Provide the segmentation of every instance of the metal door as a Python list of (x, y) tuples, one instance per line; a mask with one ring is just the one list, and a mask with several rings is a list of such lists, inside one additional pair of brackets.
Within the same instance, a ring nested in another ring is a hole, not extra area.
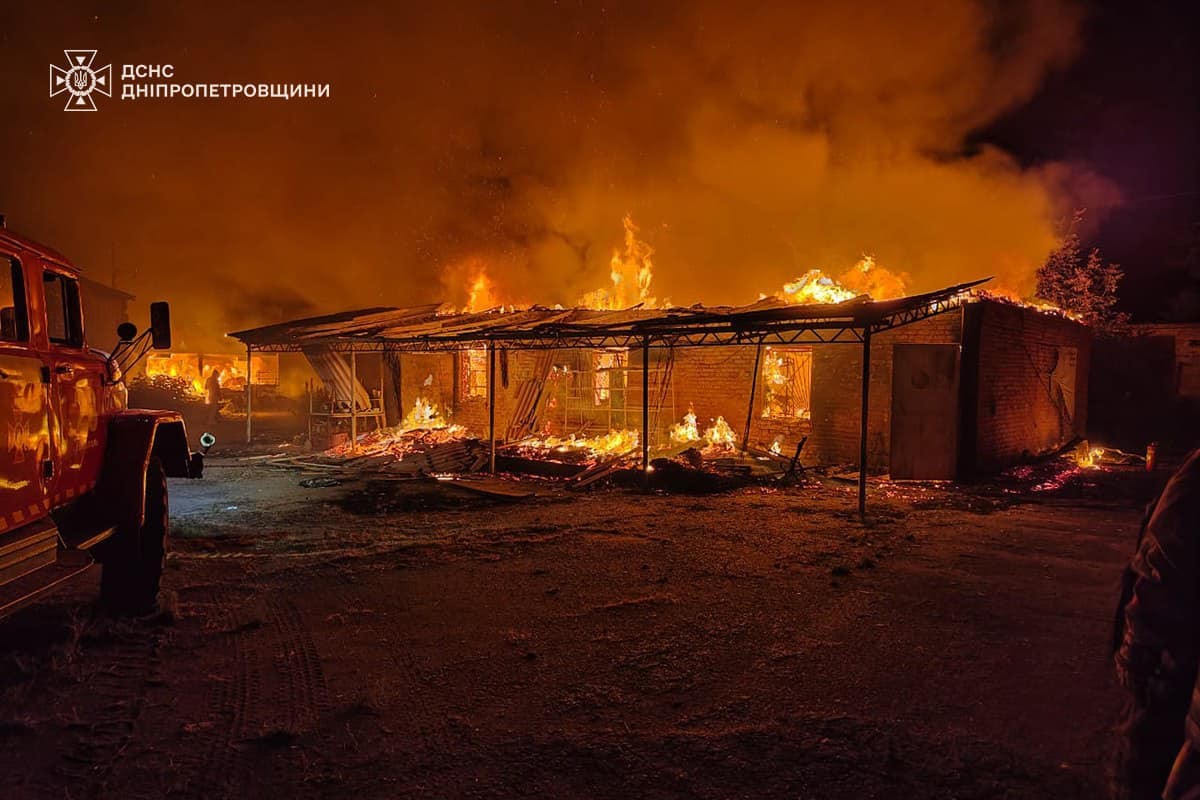
[(904, 344), (893, 346), (893, 367), (890, 460), (890, 475), (894, 479), (950, 480), (956, 476), (959, 417), (958, 399), (959, 347), (955, 345)]

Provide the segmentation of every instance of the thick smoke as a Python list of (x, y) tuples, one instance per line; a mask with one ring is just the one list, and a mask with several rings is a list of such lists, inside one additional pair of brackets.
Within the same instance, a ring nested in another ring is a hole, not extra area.
[[(311, 311), (444, 300), (463, 304), (475, 272), (486, 269), (502, 302), (570, 303), (607, 282), (610, 253), (623, 242), (622, 218), (630, 213), (655, 251), (654, 294), (680, 304), (748, 302), (816, 266), (838, 274), (871, 253), (880, 266), (911, 275), (913, 291), (989, 275), (1019, 293), (1033, 289), (1033, 271), (1055, 242), (1055, 222), (1076, 206), (1113, 203), (1111, 187), (1076, 164), (1026, 165), (978, 140), (978, 131), (1031, 96), (1048, 72), (1069, 63), (1079, 47), (1080, 12), (1067, 0), (912, 0), (893, 2), (804, 0), (757, 10), (726, 2), (505, 4), (481, 1), (467, 4), (416, 4), (405, 12), (351, 3), (308, 3), (284, 20), (234, 4), (153, 5), (90, 17), (65, 35), (56, 14), (12, 11), (5, 75), (30, 73), (30, 94), (15, 101), (38, 134), (0, 133), (13, 171), (0, 179), (0, 201), (18, 226), (50, 240), (105, 279), (114, 251), (119, 284), (147, 300), (164, 295), (175, 301), (182, 338), (192, 347), (211, 346), (222, 331), (275, 321), (284, 306)], [(84, 39), (118, 63), (174, 63), (178, 80), (315, 81), (333, 84), (333, 100), (304, 103), (109, 102), (97, 115), (64, 115), (31, 88), (62, 42)], [(277, 284), (287, 287), (286, 303), (258, 302)]]

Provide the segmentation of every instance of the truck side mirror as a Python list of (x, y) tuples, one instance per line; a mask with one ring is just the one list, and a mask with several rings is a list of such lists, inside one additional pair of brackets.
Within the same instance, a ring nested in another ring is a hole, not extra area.
[(169, 304), (164, 301), (150, 303), (150, 324), (152, 345), (155, 350), (169, 350), (172, 344), (171, 337), (170, 312)]
[(131, 343), (137, 334), (137, 329), (136, 325), (130, 322), (124, 322), (117, 326), (117, 335), (119, 342)]

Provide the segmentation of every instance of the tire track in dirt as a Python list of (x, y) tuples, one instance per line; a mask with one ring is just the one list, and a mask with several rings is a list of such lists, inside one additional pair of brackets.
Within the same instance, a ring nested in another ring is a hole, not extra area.
[(220, 665), (229, 667), (223, 674), (211, 673), (207, 676), (208, 699), (207, 704), (209, 718), (193, 728), (196, 737), (186, 750), (180, 768), (185, 780), (172, 796), (184, 798), (209, 798), (233, 796), (248, 783), (250, 771), (243, 752), (237, 746), (240, 732), (244, 730), (248, 713), (256, 701), (259, 683), (252, 671), (246, 640), (255, 622), (246, 618), (240, 609), (232, 607), (217, 594), (213, 593), (209, 624), (219, 628), (219, 633), (199, 645), (211, 650), (223, 637), (230, 656)]
[[(299, 754), (296, 744), (301, 737), (317, 729), (331, 707), (316, 645), (294, 603), (274, 598), (236, 605), (214, 596), (210, 622), (219, 632), (198, 646), (213, 647), (224, 637), (229, 654), (220, 667), (222, 674), (210, 674), (206, 682), (208, 719), (193, 728), (194, 738), (180, 770), (185, 779), (172, 796), (184, 800), (258, 796), (268, 787), (290, 787), (298, 782), (294, 767)], [(303, 797), (308, 795), (291, 791), (288, 797)]]
[[(57, 778), (71, 781), (74, 797), (100, 798), (106, 795), (109, 778), (124, 753), (133, 741), (137, 723), (145, 702), (147, 685), (155, 679), (159, 666), (159, 648), (162, 630), (145, 623), (129, 623), (104, 620), (101, 624), (114, 626), (110, 633), (112, 645), (98, 654), (105, 666), (84, 679), (88, 688), (85, 704), (73, 709), (78, 720), (69, 724), (71, 739), (54, 770)], [(59, 787), (45, 787), (47, 796), (61, 792)]]

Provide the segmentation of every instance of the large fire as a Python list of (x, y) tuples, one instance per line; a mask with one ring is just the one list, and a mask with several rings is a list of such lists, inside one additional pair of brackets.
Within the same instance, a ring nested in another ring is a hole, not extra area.
[(415, 401), (413, 407), (405, 417), (398, 429), (399, 432), (418, 430), (456, 428), (461, 432), (466, 432), (462, 426), (453, 425), (446, 419), (438, 405), (434, 402), (418, 397)]
[(812, 269), (799, 278), (784, 285), (780, 297), (787, 302), (795, 304), (820, 303), (839, 303), (864, 295), (876, 300), (897, 298), (906, 295), (907, 275), (894, 273), (877, 265), (872, 255), (866, 255), (836, 279), (819, 269)]
[(479, 312), (494, 308), (499, 305), (494, 284), (484, 269), (480, 268), (479, 272), (475, 275), (468, 292), (468, 300), (464, 310), (468, 312)]
[[(187, 393), (195, 397), (203, 397), (206, 393), (206, 382), (214, 369), (219, 369), (218, 381), (223, 389), (242, 390), (245, 385), (246, 376), (245, 359), (224, 355), (208, 355), (192, 353), (156, 353), (148, 356), (145, 369), (147, 378), (165, 377), (185, 381)], [(262, 356), (254, 356), (256, 374), (264, 373), (260, 363)]]
[(649, 294), (653, 275), (653, 248), (638, 238), (639, 230), (630, 215), (623, 218), (624, 232), (624, 249), (615, 249), (610, 261), (610, 274), (611, 286), (586, 293), (579, 302), (584, 307), (603, 310), (621, 310), (637, 305), (652, 308), (658, 306), (658, 300)]

